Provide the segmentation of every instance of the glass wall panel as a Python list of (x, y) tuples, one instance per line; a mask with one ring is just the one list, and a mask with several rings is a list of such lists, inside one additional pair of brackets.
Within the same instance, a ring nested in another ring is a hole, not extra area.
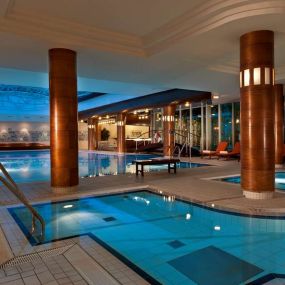
[(222, 104), (221, 107), (221, 140), (223, 141), (227, 141), (230, 149), (232, 146), (232, 103), (228, 103), (226, 104)]
[(218, 116), (218, 105), (214, 105), (216, 106), (212, 106), (211, 111), (212, 124), (211, 125), (211, 133), (212, 137), (211, 142), (212, 143), (211, 148), (215, 150), (219, 142), (219, 133)]
[(154, 110), (155, 113), (154, 118), (155, 116), (154, 128), (155, 130), (159, 130), (162, 131), (162, 114), (161, 109), (156, 109), (158, 110)]
[(179, 114), (179, 110), (176, 111), (175, 116), (175, 129), (177, 133), (176, 138), (176, 142), (182, 144), (184, 143), (188, 134), (190, 127), (189, 129), (190, 123), (190, 118), (189, 116), (190, 112), (189, 108), (187, 109), (181, 109), (181, 123), (180, 121)]
[(190, 112), (189, 108), (182, 110), (182, 130), (189, 132), (190, 130), (189, 128), (190, 124)]
[(192, 109), (192, 124), (193, 142), (193, 147), (201, 148), (200, 147), (201, 129), (201, 108), (199, 107)]
[(234, 138), (235, 142), (240, 141), (240, 102), (235, 102), (234, 105), (234, 130), (235, 130), (234, 134)]

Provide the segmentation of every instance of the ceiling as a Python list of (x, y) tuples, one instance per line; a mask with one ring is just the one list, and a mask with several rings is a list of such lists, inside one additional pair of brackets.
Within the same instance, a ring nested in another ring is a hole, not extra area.
[(239, 94), (238, 74), (239, 70), (239, 38), (243, 33), (263, 29), (269, 29), (275, 31), (275, 54), (276, 78), (279, 83), (285, 83), (285, 0), (277, 0), (144, 0), (51, 0), (47, 1), (29, 0), (0, 0), (0, 66), (1, 84), (17, 84), (40, 87), (48, 87), (47, 73), (48, 69), (47, 53), (49, 48), (60, 47), (74, 49), (78, 54), (79, 89), (85, 91), (105, 93), (97, 98), (92, 98), (84, 105), (86, 109), (96, 108), (99, 98), (107, 104), (113, 102), (110, 97), (117, 101), (176, 88), (214, 92), (220, 94), (221, 101), (225, 102), (238, 98)]

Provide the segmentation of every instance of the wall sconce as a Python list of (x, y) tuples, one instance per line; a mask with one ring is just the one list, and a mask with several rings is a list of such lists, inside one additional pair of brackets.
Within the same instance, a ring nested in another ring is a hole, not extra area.
[(95, 129), (95, 125), (88, 125), (88, 128), (91, 129)]
[(185, 107), (189, 107), (190, 105), (189, 101), (188, 103), (187, 101), (185, 104)]
[(165, 122), (174, 122), (174, 116), (171, 115), (165, 116), (166, 115), (162, 116), (162, 120)]
[(254, 71), (253, 75), (254, 81), (254, 85), (260, 85), (261, 83), (261, 69), (259, 66), (258, 68), (254, 68), (253, 73)]
[(124, 126), (125, 124), (125, 122), (123, 121), (117, 121), (117, 126)]
[[(255, 67), (257, 68), (253, 68), (253, 70), (248, 69), (241, 71), (240, 72), (240, 88), (250, 86), (250, 84), (257, 85), (265, 84), (266, 85), (270, 85), (270, 84), (274, 85), (275, 79), (275, 74), (274, 70), (269, 67)], [(253, 77), (252, 79), (250, 78)]]
[(20, 132), (24, 133), (28, 133), (28, 129), (26, 128), (24, 128), (20, 130), (22, 131)]

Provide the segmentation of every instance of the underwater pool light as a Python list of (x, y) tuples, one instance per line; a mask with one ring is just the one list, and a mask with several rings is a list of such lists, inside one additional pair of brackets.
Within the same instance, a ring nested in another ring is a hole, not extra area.
[(71, 204), (63, 206), (63, 208), (67, 209), (68, 208), (72, 208), (73, 206), (74, 205)]

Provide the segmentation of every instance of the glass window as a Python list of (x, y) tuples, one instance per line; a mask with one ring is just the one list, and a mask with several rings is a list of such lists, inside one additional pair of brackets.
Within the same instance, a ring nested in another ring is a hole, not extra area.
[(155, 111), (155, 115), (154, 118), (155, 116), (154, 129), (157, 131), (162, 131), (162, 113), (160, 109)]
[(235, 102), (234, 105), (234, 131), (235, 129), (234, 136), (235, 142), (240, 141), (240, 102)]
[(200, 148), (201, 129), (201, 108), (199, 107), (192, 109), (192, 123), (193, 143), (193, 147), (196, 147)]
[(182, 130), (189, 132), (191, 130), (189, 129), (190, 123), (190, 112), (189, 108), (187, 109), (182, 110)]
[(211, 148), (215, 150), (219, 142), (219, 134), (218, 117), (218, 105), (214, 105), (216, 106), (212, 106), (211, 111)]
[(221, 107), (221, 140), (223, 141), (227, 141), (230, 148), (232, 145), (232, 103), (228, 103), (226, 104), (222, 104)]

